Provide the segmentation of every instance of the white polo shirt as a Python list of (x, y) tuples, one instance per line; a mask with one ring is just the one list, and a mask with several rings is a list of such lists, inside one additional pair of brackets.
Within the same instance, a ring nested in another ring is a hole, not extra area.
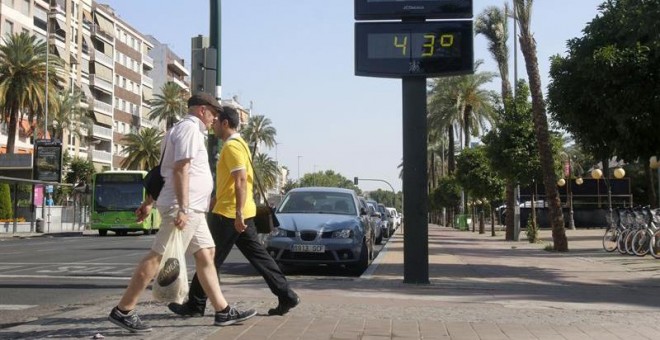
[(180, 122), (170, 129), (164, 138), (166, 146), (161, 167), (161, 173), (165, 180), (164, 186), (156, 203), (157, 207), (169, 208), (178, 205), (172, 179), (174, 162), (186, 159), (191, 159), (189, 174), (189, 203), (188, 208), (200, 212), (207, 212), (214, 184), (209, 164), (205, 138), (206, 128), (200, 119), (189, 114)]

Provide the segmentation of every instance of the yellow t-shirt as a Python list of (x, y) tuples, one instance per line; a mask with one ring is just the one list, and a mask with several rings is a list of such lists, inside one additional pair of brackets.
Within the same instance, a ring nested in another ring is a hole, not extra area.
[(232, 219), (236, 217), (236, 200), (234, 179), (232, 175), (232, 171), (244, 169), (247, 171), (247, 190), (246, 201), (242, 211), (243, 218), (246, 219), (256, 216), (256, 205), (253, 196), (253, 187), (254, 175), (250, 160), (250, 154), (247, 143), (241, 138), (237, 136), (229, 138), (222, 147), (216, 168), (216, 202), (212, 212)]

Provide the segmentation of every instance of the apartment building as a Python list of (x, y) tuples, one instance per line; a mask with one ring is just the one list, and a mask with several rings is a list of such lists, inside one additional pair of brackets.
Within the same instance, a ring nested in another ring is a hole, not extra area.
[[(154, 78), (178, 82), (185, 89), (189, 88), (185, 79), (189, 74), (182, 59), (177, 56), (166, 45), (159, 42), (155, 50), (153, 41), (157, 39), (145, 35), (120, 18), (110, 6), (89, 0), (2, 0), (0, 11), (0, 35), (23, 31), (30, 32), (44, 40), (50, 31), (49, 52), (63, 59), (66, 66), (65, 83), (58, 85), (65, 90), (80, 89), (85, 97), (83, 106), (89, 109), (95, 123), (88, 129), (82, 127), (84, 138), (79, 138), (74, 134), (66, 132), (62, 142), (71, 155), (92, 160), (97, 171), (121, 169), (121, 163), (125, 159), (123, 138), (130, 133), (135, 133), (144, 127), (160, 127), (164, 125), (148, 120), (150, 109), (149, 101), (153, 96), (155, 84)], [(16, 151), (26, 153), (32, 152), (31, 140), (34, 122), (21, 122)], [(0, 147), (6, 146), (7, 126), (0, 126)], [(156, 55), (159, 61), (157, 69), (153, 58), (150, 54)]]

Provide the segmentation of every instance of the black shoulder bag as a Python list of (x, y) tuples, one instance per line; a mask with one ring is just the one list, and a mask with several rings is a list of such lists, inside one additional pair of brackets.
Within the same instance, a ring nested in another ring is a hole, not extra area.
[[(266, 204), (256, 204), (256, 215), (254, 218), (254, 222), (258, 233), (265, 234), (271, 233), (276, 228), (280, 226), (280, 224), (275, 214), (275, 209), (268, 204), (265, 193), (260, 183), (259, 179), (255, 170), (248, 150), (247, 154), (250, 165), (253, 171), (253, 176), (255, 180), (260, 191), (261, 196), (266, 202)], [(241, 142), (242, 146), (247, 149)]]
[(151, 169), (146, 175), (143, 180), (143, 185), (147, 193), (151, 196), (154, 201), (157, 200), (160, 193), (165, 183), (164, 179), (161, 174), (161, 168), (162, 162), (166, 148), (167, 144), (167, 138), (166, 138), (164, 147), (158, 165)]

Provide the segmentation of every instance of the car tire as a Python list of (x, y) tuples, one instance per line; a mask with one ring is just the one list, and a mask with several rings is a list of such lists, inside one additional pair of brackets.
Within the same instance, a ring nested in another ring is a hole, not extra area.
[(382, 230), (381, 232), (377, 238), (375, 240), (375, 244), (379, 245), (382, 244), (383, 239), (384, 235), (382, 234), (384, 233)]
[(355, 264), (350, 266), (349, 269), (354, 275), (359, 276), (368, 268), (370, 260), (370, 253), (365, 241), (363, 241), (358, 262)]

